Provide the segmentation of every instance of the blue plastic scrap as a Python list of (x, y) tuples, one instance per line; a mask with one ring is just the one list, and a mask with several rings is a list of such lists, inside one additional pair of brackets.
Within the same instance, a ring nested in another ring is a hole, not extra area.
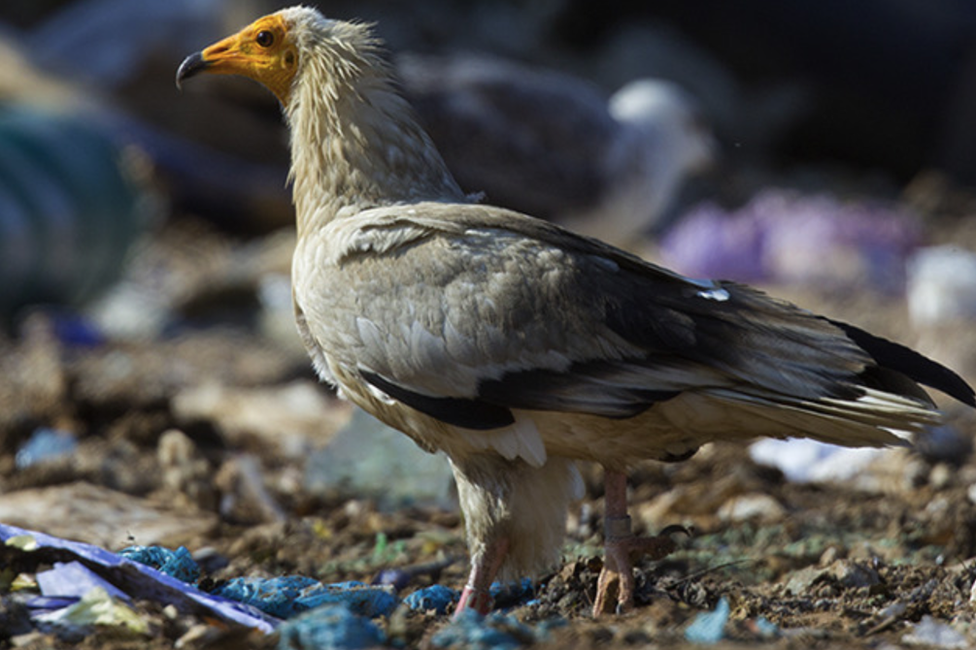
[(684, 635), (688, 642), (706, 644), (715, 644), (723, 638), (725, 625), (729, 617), (730, 607), (726, 598), (722, 597), (718, 602), (714, 611), (699, 613), (694, 620), (686, 629)]
[(523, 604), (534, 597), (535, 593), (535, 588), (532, 582), (529, 578), (524, 578), (517, 582), (506, 583), (496, 582), (490, 586), (489, 592), (493, 599), (496, 608), (512, 607)]
[(332, 605), (311, 610), (283, 624), (279, 629), (279, 650), (356, 650), (381, 646), (385, 641), (385, 636), (377, 626), (367, 619), (356, 615), (344, 605)]
[(26, 554), (43, 549), (65, 562), (78, 561), (102, 578), (132, 598), (143, 598), (174, 605), (182, 611), (199, 612), (266, 632), (272, 632), (280, 622), (251, 607), (207, 593), (147, 566), (133, 561), (93, 545), (64, 539), (10, 525), (0, 524), (0, 540), (4, 545), (17, 547)]
[(437, 648), (454, 648), (468, 650), (509, 650), (533, 643), (536, 639), (535, 633), (528, 627), (510, 616), (495, 612), (485, 617), (472, 610), (465, 610), (462, 614), (432, 636), (431, 645)]
[(446, 614), (450, 606), (459, 601), (459, 593), (455, 590), (438, 584), (417, 590), (410, 594), (404, 599), (404, 603), (413, 610), (425, 612), (432, 611), (439, 615)]
[(778, 626), (762, 616), (755, 620), (756, 628), (759, 634), (763, 638), (776, 638), (780, 633)]
[(42, 427), (35, 430), (31, 436), (21, 447), (15, 455), (15, 464), (18, 469), (23, 469), (39, 463), (54, 461), (74, 453), (78, 445), (76, 436), (70, 432)]
[(351, 581), (340, 583), (330, 584), (319, 590), (310, 590), (301, 601), (309, 608), (318, 607), (327, 604), (345, 604), (353, 613), (372, 618), (388, 615), (396, 608), (398, 601), (391, 588), (380, 586), (372, 586), (356, 581)]
[(303, 590), (309, 587), (318, 586), (319, 582), (311, 578), (300, 576), (287, 576), (272, 578), (244, 577), (234, 578), (212, 590), (212, 594), (253, 606), (266, 613), (282, 619), (289, 618), (307, 609), (298, 605), (297, 601)]
[(200, 577), (200, 570), (189, 551), (185, 547), (181, 546), (174, 551), (160, 546), (130, 546), (118, 552), (120, 556), (156, 569), (165, 574), (187, 583), (196, 583)]
[(300, 576), (284, 576), (272, 578), (242, 577), (232, 579), (213, 590), (213, 594), (248, 604), (279, 618), (290, 618), (307, 610), (326, 605), (343, 604), (356, 614), (372, 618), (390, 614), (397, 605), (397, 599), (391, 588), (382, 586), (370, 586), (360, 582), (348, 582), (325, 585), (311, 578)]

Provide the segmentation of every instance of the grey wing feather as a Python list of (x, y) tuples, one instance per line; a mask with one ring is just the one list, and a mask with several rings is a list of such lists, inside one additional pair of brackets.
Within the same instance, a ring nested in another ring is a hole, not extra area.
[(414, 237), (372, 247), (383, 255), (352, 257), (343, 265), (351, 283), (366, 278), (378, 288), (376, 299), (355, 305), (364, 339), (381, 337), (385, 345), (365, 345), (356, 358), (369, 383), (421, 411), (467, 428), (490, 428), (507, 419), (512, 408), (577, 412), (620, 418), (631, 417), (686, 390), (722, 389), (734, 392), (787, 396), (790, 400), (855, 399), (863, 394), (859, 377), (875, 361), (837, 325), (740, 285), (687, 279), (591, 240), (573, 235), (552, 226), (491, 208), (435, 204), (416, 211), (420, 216), (389, 218), (384, 227), (408, 221)]

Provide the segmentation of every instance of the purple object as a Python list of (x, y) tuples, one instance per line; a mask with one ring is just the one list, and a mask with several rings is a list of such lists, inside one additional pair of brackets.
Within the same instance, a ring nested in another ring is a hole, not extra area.
[(828, 195), (807, 195), (776, 189), (768, 189), (758, 194), (746, 205), (736, 211), (727, 211), (713, 204), (704, 204), (689, 213), (661, 240), (663, 263), (688, 276), (726, 279), (744, 282), (774, 282), (815, 284), (844, 287), (856, 282), (869, 282), (871, 288), (894, 294), (904, 291), (906, 258), (922, 243), (921, 230), (914, 215), (896, 206), (876, 202), (860, 201), (845, 202)]
[(270, 633), (276, 628), (280, 621), (266, 615), (254, 608), (209, 594), (149, 567), (132, 561), (93, 545), (59, 538), (42, 533), (0, 523), (0, 541), (6, 544), (14, 537), (30, 538), (30, 544), (23, 545), (25, 554), (37, 549), (45, 549), (47, 557), (54, 557), (66, 562), (76, 560), (132, 598), (143, 598), (173, 605), (181, 610), (205, 614)]
[(130, 600), (129, 596), (110, 582), (77, 561), (55, 563), (53, 569), (41, 572), (36, 575), (37, 584), (42, 594), (49, 597), (67, 597), (75, 599), (79, 599), (96, 587), (103, 587), (111, 597)]

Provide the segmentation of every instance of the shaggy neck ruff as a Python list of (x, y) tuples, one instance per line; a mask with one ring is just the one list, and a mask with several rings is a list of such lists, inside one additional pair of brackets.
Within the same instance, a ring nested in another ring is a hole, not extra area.
[(430, 139), (417, 122), (409, 105), (396, 91), (387, 65), (368, 26), (329, 21), (306, 27), (299, 35), (300, 64), (285, 112), (291, 135), (291, 176), (299, 235), (334, 219), (374, 207), (422, 201), (442, 201), (465, 202), (465, 198)]

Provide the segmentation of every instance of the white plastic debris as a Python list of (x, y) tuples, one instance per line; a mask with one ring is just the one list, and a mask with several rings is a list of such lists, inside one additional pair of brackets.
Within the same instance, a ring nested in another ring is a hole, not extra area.
[(752, 444), (749, 449), (750, 456), (755, 462), (779, 468), (789, 480), (795, 482), (819, 482), (848, 480), (856, 476), (884, 450), (869, 448), (861, 448), (853, 449), (806, 439), (777, 440), (773, 439), (763, 439)]
[(921, 327), (976, 318), (976, 253), (953, 246), (938, 246), (919, 249), (909, 259), (907, 265), (907, 299), (910, 318), (915, 327)]
[(130, 607), (112, 596), (102, 587), (94, 587), (73, 605), (37, 616), (36, 620), (66, 628), (83, 630), (93, 625), (118, 628), (136, 634), (147, 634), (149, 630), (148, 623)]
[(937, 620), (926, 614), (918, 624), (914, 625), (912, 631), (902, 636), (902, 642), (912, 645), (922, 645), (937, 648), (951, 649), (972, 647), (964, 635), (946, 623)]

